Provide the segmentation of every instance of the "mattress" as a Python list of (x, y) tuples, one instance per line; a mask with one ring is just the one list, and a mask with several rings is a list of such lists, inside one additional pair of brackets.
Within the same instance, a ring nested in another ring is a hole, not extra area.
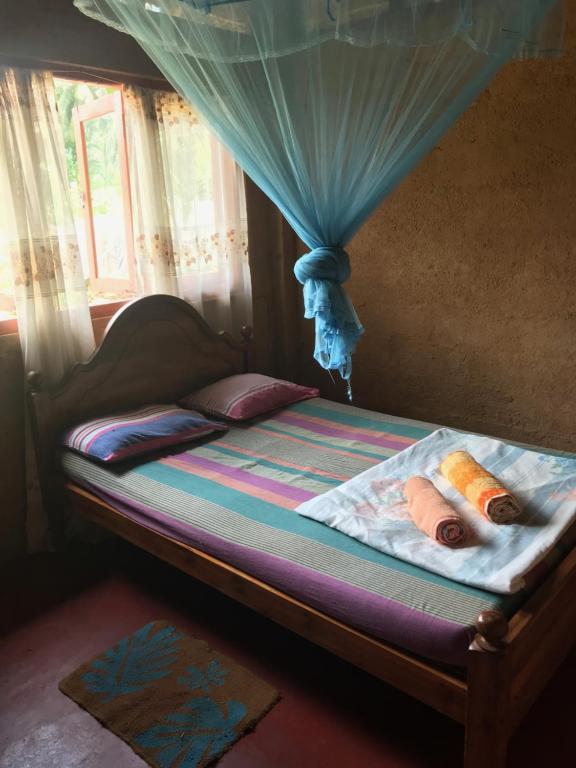
[(297, 514), (294, 510), (300, 504), (384, 460), (431, 433), (438, 426), (394, 417), (318, 398), (294, 405), (263, 419), (231, 427), (228, 432), (176, 453), (166, 454), (135, 464), (106, 467), (66, 450), (61, 461), (67, 476), (139, 523), (213, 555), (274, 586), (333, 617), (396, 646), (435, 661), (461, 666), (466, 664), (466, 652), (474, 634), (474, 624), (480, 612), (496, 607), (510, 616), (526, 597), (527, 590), (512, 596), (499, 595), (459, 584), (377, 551), (340, 532)]

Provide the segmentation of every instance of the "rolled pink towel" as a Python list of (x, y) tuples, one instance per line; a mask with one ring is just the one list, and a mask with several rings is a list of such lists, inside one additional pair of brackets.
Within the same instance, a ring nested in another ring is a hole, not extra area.
[(408, 510), (416, 526), (429, 537), (446, 546), (453, 547), (462, 543), (467, 535), (467, 529), (464, 521), (459, 514), (444, 498), (432, 483), (427, 478), (419, 476), (413, 476), (405, 484), (405, 493), (408, 503)]

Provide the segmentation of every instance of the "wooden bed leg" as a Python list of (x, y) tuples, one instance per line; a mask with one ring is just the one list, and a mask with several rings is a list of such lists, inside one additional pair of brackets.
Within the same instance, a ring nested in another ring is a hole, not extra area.
[(468, 686), (465, 731), (465, 749), (464, 768), (506, 768), (508, 743), (510, 735), (510, 699), (509, 658), (504, 641), (507, 630), (506, 618), (498, 611), (487, 611), (480, 615), (477, 625), (478, 633), (471, 647), (468, 671)]

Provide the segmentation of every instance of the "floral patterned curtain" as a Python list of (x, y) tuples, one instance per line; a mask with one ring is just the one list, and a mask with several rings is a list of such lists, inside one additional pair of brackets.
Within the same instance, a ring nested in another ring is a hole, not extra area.
[(251, 320), (251, 291), (248, 261), (248, 241), (243, 174), (227, 151), (211, 134), (192, 109), (178, 94), (128, 87), (124, 91), (127, 141), (130, 171), (132, 212), (137, 266), (141, 293), (163, 292), (179, 296), (191, 302), (214, 328), (229, 330), (237, 335), (239, 328)]
[(40, 370), (48, 381), (57, 381), (72, 363), (87, 358), (94, 348), (94, 339), (74, 222), (67, 176), (63, 135), (57, 112), (53, 81), (51, 74), (22, 70), (7, 69), (0, 72), (0, 250), (11, 261), (19, 331), (27, 370)]
[[(57, 381), (73, 363), (88, 357), (94, 349), (94, 338), (73, 215), (66, 166), (64, 142), (56, 105), (53, 80), (50, 74), (23, 70), (0, 69), (0, 259), (10, 262), (20, 338), (26, 370), (40, 370), (48, 384)], [(27, 417), (25, 425), (26, 505), (24, 526), (28, 551), (44, 550), (47, 545), (47, 524), (41, 501), (32, 441)]]

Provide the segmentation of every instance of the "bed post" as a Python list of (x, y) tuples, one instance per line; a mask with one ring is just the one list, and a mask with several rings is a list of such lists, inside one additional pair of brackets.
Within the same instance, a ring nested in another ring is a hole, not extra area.
[(501, 612), (496, 610), (489, 610), (480, 614), (476, 623), (477, 633), (470, 647), (470, 656), (468, 671), (464, 768), (506, 768), (508, 741), (511, 732), (510, 709), (510, 669), (508, 649), (505, 640), (508, 630), (507, 620)]
[(242, 345), (244, 353), (244, 372), (250, 372), (252, 369), (252, 356), (253, 348), (252, 343), (254, 336), (254, 332), (252, 326), (244, 325), (241, 329)]
[(64, 549), (65, 545), (64, 502), (62, 484), (58, 482), (58, 471), (55, 458), (56, 454), (53, 426), (50, 416), (49, 397), (45, 390), (42, 374), (37, 371), (29, 371), (26, 376), (27, 386), (27, 401), (29, 409), (32, 436), (42, 503), (48, 520), (50, 544), (57, 551)]

